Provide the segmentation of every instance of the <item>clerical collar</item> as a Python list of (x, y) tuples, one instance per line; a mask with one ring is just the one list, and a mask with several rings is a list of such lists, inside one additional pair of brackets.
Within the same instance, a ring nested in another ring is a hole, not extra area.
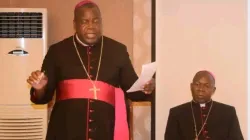
[(211, 98), (211, 100), (205, 103), (199, 103), (193, 100), (191, 101), (194, 102), (195, 105), (199, 105), (201, 107), (206, 107), (206, 105), (210, 104), (212, 100)]
[[(79, 38), (77, 34), (75, 34), (77, 41), (82, 45), (86, 47), (90, 45), (88, 45), (82, 42)], [(92, 46), (93, 46), (93, 45), (92, 44)]]

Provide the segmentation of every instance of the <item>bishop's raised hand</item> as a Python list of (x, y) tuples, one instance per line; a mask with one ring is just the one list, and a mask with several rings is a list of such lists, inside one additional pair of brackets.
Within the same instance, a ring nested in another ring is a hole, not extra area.
[(48, 79), (46, 75), (45, 76), (45, 72), (42, 72), (38, 70), (33, 72), (32, 72), (28, 79), (27, 80), (27, 81), (34, 89), (39, 90), (44, 89), (48, 82)]

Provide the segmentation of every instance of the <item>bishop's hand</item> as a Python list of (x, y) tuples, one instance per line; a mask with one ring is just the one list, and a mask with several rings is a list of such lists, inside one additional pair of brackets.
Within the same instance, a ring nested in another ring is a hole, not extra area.
[(155, 88), (155, 79), (153, 78), (143, 86), (143, 92), (146, 94), (151, 94)]
[(48, 79), (44, 72), (42, 72), (38, 70), (33, 72), (32, 72), (28, 79), (27, 80), (28, 83), (36, 90), (40, 90), (44, 89), (48, 82)]

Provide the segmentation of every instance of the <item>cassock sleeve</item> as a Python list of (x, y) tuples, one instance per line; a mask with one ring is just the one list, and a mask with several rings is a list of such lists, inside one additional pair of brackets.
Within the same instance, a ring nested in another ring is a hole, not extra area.
[(43, 61), (43, 62), (42, 66), (41, 71), (45, 71), (45, 75), (48, 77), (48, 83), (45, 89), (45, 92), (42, 98), (40, 99), (36, 98), (34, 94), (35, 91), (34, 88), (31, 88), (30, 93), (30, 99), (33, 103), (38, 104), (46, 104), (52, 100), (54, 93), (56, 82), (56, 78), (55, 67), (56, 69), (54, 55), (54, 49), (52, 45), (51, 47), (49, 47), (48, 51)]
[(231, 123), (229, 130), (229, 133), (228, 140), (244, 140), (241, 130), (238, 118), (236, 112), (235, 108), (233, 106), (232, 111), (232, 115), (230, 123)]
[(169, 115), (165, 131), (164, 140), (180, 140), (179, 132), (179, 128), (178, 121), (176, 115), (173, 110), (174, 109), (170, 109), (169, 114)]
[(151, 101), (152, 95), (150, 94), (145, 94), (145, 93), (141, 91), (130, 93), (126, 93), (126, 92), (134, 83), (138, 78), (138, 77), (133, 67), (127, 51), (126, 46), (125, 47), (124, 45), (122, 53), (125, 55), (122, 55), (122, 64), (123, 64), (120, 70), (120, 85), (122, 89), (126, 94), (125, 97), (133, 101)]

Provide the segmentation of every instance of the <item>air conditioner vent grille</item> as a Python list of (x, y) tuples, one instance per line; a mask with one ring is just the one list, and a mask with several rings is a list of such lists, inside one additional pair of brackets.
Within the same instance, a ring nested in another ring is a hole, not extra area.
[(43, 129), (42, 131), (43, 123), (42, 118), (0, 118), (0, 139), (2, 140), (6, 139), (10, 140), (21, 139), (25, 138), (26, 139), (42, 139)]
[(43, 17), (42, 13), (34, 12), (0, 12), (0, 38), (42, 38), (43, 32)]
[(22, 106), (6, 106), (8, 105), (2, 106), (0, 104), (0, 140), (44, 140), (45, 129), (47, 122), (46, 115), (47, 117), (47, 110), (40, 107), (42, 109), (37, 109), (40, 108), (36, 106), (35, 105), (36, 109), (28, 105)]

